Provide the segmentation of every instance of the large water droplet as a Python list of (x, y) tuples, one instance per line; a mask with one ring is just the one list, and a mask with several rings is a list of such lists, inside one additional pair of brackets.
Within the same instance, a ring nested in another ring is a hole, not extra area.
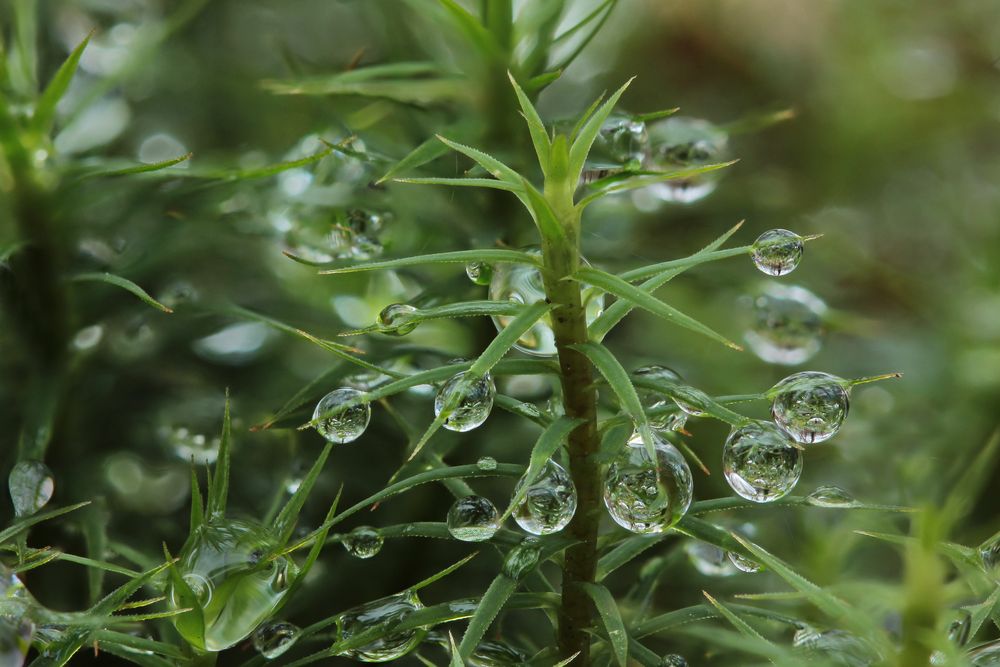
[(269, 660), (275, 659), (289, 650), (297, 641), (301, 632), (299, 627), (286, 621), (271, 621), (262, 625), (254, 632), (253, 639), (254, 648), (265, 658)]
[(669, 654), (662, 657), (660, 663), (660, 667), (688, 667), (688, 662), (683, 656), (676, 654)]
[(802, 237), (788, 230), (780, 229), (763, 232), (753, 243), (751, 255), (753, 261), (757, 268), (764, 273), (773, 276), (781, 276), (789, 273), (797, 267), (803, 254), (804, 246)]
[(842, 508), (854, 506), (858, 503), (853, 496), (845, 490), (836, 486), (826, 485), (817, 488), (807, 496), (806, 500), (808, 504), (819, 507), (830, 508)]
[(706, 576), (719, 577), (726, 577), (736, 575), (738, 571), (728, 557), (726, 551), (714, 545), (696, 540), (691, 540), (685, 543), (684, 549), (691, 563), (699, 573)]
[(464, 371), (455, 375), (442, 386), (435, 397), (434, 404), (435, 417), (440, 416), (451, 403), (455, 405), (444, 421), (444, 427), (452, 431), (463, 432), (475, 429), (486, 421), (492, 409), (496, 391), (492, 376), (488, 373), (481, 378), (471, 380), (471, 384), (467, 384), (468, 372)]
[(515, 580), (520, 580), (538, 565), (541, 553), (540, 545), (537, 538), (529, 537), (510, 550), (505, 558), (502, 568), (503, 575)]
[[(671, 171), (721, 162), (727, 158), (728, 137), (725, 132), (706, 120), (675, 116), (650, 124), (648, 128), (651, 148), (651, 165), (659, 171)], [(681, 203), (693, 203), (703, 198), (715, 190), (718, 178), (718, 172), (712, 172), (685, 179), (680, 179), (652, 185), (647, 190), (662, 201)]]
[(775, 364), (792, 365), (803, 363), (816, 354), (821, 347), (823, 331), (823, 319), (827, 309), (826, 304), (807, 289), (797, 286), (786, 286), (769, 282), (752, 301), (751, 324), (744, 337), (752, 351), (764, 361)]
[(776, 424), (797, 442), (806, 444), (824, 442), (837, 433), (848, 413), (849, 407), (849, 397), (843, 380), (830, 374), (812, 371), (805, 371), (788, 376), (775, 385), (770, 392), (773, 396), (771, 412)]
[(34, 460), (24, 460), (17, 463), (10, 472), (8, 479), (8, 485), (10, 494), (17, 518), (32, 515), (46, 505), (52, 497), (54, 490), (54, 478), (50, 468), (40, 461)]
[(609, 466), (604, 482), (604, 502), (613, 520), (626, 529), (638, 533), (661, 533), (681, 519), (690, 505), (693, 493), (693, 480), (690, 469), (680, 452), (672, 445), (653, 435), (656, 460), (651, 458), (640, 435), (636, 432)]
[(328, 441), (341, 444), (351, 442), (360, 437), (367, 428), (371, 415), (370, 405), (361, 392), (345, 386), (330, 392), (319, 401), (313, 413), (313, 420), (322, 419), (316, 423), (315, 429)]
[(822, 656), (829, 664), (841, 667), (868, 667), (881, 658), (877, 651), (866, 641), (845, 631), (835, 630), (820, 632), (813, 628), (806, 626), (797, 631), (793, 638), (793, 646), (802, 650), (807, 654)]
[(35, 626), (26, 613), (34, 602), (19, 578), (0, 562), (0, 599), (4, 604), (4, 610), (0, 615), (0, 665), (12, 667), (21, 667), (28, 651), (35, 631)]
[(363, 647), (346, 650), (342, 654), (351, 658), (366, 662), (389, 662), (402, 657), (417, 647), (426, 635), (426, 629), (418, 628), (396, 632), (390, 632), (393, 628), (406, 619), (409, 615), (424, 607), (415, 593), (409, 591), (379, 599), (359, 606), (345, 612), (337, 619), (338, 633), (338, 641), (344, 641), (363, 632), (382, 627), (389, 633)]
[[(649, 425), (655, 429), (676, 431), (684, 428), (688, 415), (687, 411), (667, 411), (668, 406), (679, 405), (667, 395), (659, 391), (645, 388), (638, 388), (638, 394), (648, 418)], [(660, 365), (649, 365), (633, 370), (633, 376), (638, 380), (648, 380), (661, 384), (675, 386), (684, 382), (679, 373), (668, 367)]]
[(477, 261), (468, 263), (465, 268), (467, 277), (475, 284), (484, 286), (490, 284), (493, 278), (494, 270), (493, 266), (484, 262)]
[(601, 164), (629, 169), (639, 169), (645, 160), (649, 146), (649, 137), (645, 122), (620, 113), (614, 113), (609, 116), (600, 129), (588, 158)]
[(487, 471), (491, 471), (496, 470), (497, 466), (497, 462), (495, 458), (488, 456), (482, 456), (477, 461), (477, 466), (480, 470)]
[[(262, 525), (250, 521), (227, 520), (203, 524), (190, 535), (179, 555), (177, 567), (184, 581), (195, 594), (203, 613), (205, 650), (214, 652), (226, 649), (245, 639), (266, 619), (271, 616), (287, 594), (290, 584), (298, 574), (298, 568), (292, 560), (283, 555), (273, 555), (278, 542)], [(175, 609), (184, 606), (181, 596), (170, 583), (167, 595), (170, 603)], [(196, 646), (199, 640), (192, 635), (188, 624), (177, 623), (177, 631)]]
[[(540, 301), (544, 301), (546, 297), (541, 273), (536, 267), (522, 264), (502, 263), (495, 267), (489, 290), (489, 299), (497, 301), (511, 301), (522, 304), (529, 305)], [(556, 348), (550, 313), (546, 313), (535, 325), (519, 338), (514, 347), (525, 353), (538, 356), (555, 356)], [(603, 311), (604, 293), (586, 286), (581, 293), (587, 324), (592, 323)], [(493, 316), (493, 322), (500, 332), (513, 320), (513, 316)], [(534, 247), (522, 249), (540, 257), (540, 250)], [(581, 259), (582, 264), (586, 264), (586, 260)]]
[(528, 656), (507, 644), (499, 641), (482, 641), (464, 663), (470, 667), (505, 667), (511, 665), (525, 665), (528, 661)]
[(482, 496), (470, 495), (456, 501), (451, 507), (447, 515), (447, 527), (450, 534), (455, 538), (462, 541), (477, 542), (488, 540), (499, 530), (499, 514), (492, 502)]
[(418, 322), (412, 321), (414, 315), (418, 313), (418, 309), (408, 304), (395, 303), (387, 306), (379, 313), (376, 323), (380, 333), (396, 336), (404, 336), (416, 329)]
[(345, 549), (353, 556), (362, 559), (370, 558), (378, 554), (384, 544), (384, 539), (378, 531), (369, 526), (358, 526), (342, 538), (342, 543)]
[[(577, 493), (574, 483), (565, 469), (556, 462), (549, 460), (532, 483), (528, 487), (523, 498), (514, 509), (513, 514), (515, 521), (523, 530), (534, 535), (546, 535), (560, 531), (570, 522), (577, 508)], [(528, 479), (522, 477), (514, 491), (515, 496), (521, 491)]]
[(772, 423), (756, 421), (731, 431), (723, 447), (723, 463), (724, 475), (731, 488), (741, 497), (759, 503), (775, 501), (788, 493), (794, 488), (802, 472), (802, 454), (785, 433)]

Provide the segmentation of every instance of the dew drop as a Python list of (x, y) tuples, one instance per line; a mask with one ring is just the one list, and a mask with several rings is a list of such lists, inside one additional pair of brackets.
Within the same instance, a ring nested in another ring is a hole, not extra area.
[(786, 365), (795, 365), (805, 362), (816, 354), (822, 345), (823, 321), (827, 309), (826, 304), (807, 289), (797, 286), (786, 286), (769, 282), (752, 301), (750, 328), (744, 333), (744, 338), (751, 350), (765, 362)]
[(834, 436), (840, 428), (849, 411), (849, 396), (843, 380), (830, 374), (812, 371), (805, 371), (788, 376), (775, 385), (769, 393), (773, 396), (771, 412), (776, 424), (797, 442), (807, 444), (823, 442)]
[(4, 611), (0, 616), (0, 666), (21, 667), (30, 647), (36, 628), (28, 615), (29, 607), (35, 604), (20, 579), (0, 562), (0, 598), (4, 603)]
[(509, 551), (503, 563), (502, 570), (504, 575), (514, 580), (520, 580), (538, 565), (541, 554), (540, 544), (537, 538), (530, 537), (525, 539)]
[(711, 544), (696, 540), (690, 540), (685, 544), (684, 549), (690, 562), (700, 574), (713, 577), (726, 577), (735, 575), (738, 571), (728, 558), (726, 551)]
[(747, 573), (758, 573), (764, 570), (763, 566), (755, 561), (735, 552), (728, 552), (728, 558), (733, 565), (742, 572)]
[[(516, 522), (523, 530), (534, 535), (545, 535), (557, 532), (566, 527), (575, 513), (577, 506), (577, 493), (574, 483), (565, 469), (555, 461), (549, 460), (534, 480), (528, 487), (523, 499), (514, 507), (513, 516)], [(528, 480), (523, 476), (516, 486), (514, 492), (515, 498)]]
[(662, 657), (660, 663), (660, 667), (688, 667), (688, 662), (683, 656), (676, 654), (669, 654)]
[(967, 644), (970, 638), (972, 619), (970, 612), (964, 609), (960, 609), (955, 612), (956, 616), (950, 623), (948, 627), (947, 634), (949, 640), (958, 646), (963, 646)]
[(649, 136), (645, 122), (633, 118), (625, 114), (613, 113), (601, 126), (588, 159), (593, 159), (600, 163), (606, 163), (626, 169), (639, 169), (645, 160), (649, 146)]
[(788, 230), (780, 229), (763, 232), (754, 242), (752, 246), (751, 256), (754, 263), (759, 270), (768, 275), (775, 276), (781, 276), (790, 273), (798, 266), (804, 251), (803, 239), (797, 234)]
[(491, 471), (496, 470), (498, 464), (495, 458), (488, 456), (483, 456), (478, 459), (476, 464), (479, 469), (485, 471)]
[(490, 284), (492, 280), (494, 272), (493, 266), (484, 262), (477, 261), (468, 263), (465, 268), (467, 277), (475, 284), (485, 286)]
[(360, 559), (367, 559), (373, 557), (378, 554), (384, 544), (384, 539), (378, 531), (369, 526), (360, 526), (355, 528), (349, 533), (342, 538), (342, 543), (347, 552), (353, 556)]
[(24, 460), (19, 462), (11, 469), (8, 479), (8, 485), (10, 494), (15, 511), (16, 517), (25, 517), (34, 514), (48, 503), (54, 493), (54, 478), (52, 472), (43, 462), (35, 460)]
[(489, 373), (478, 379), (471, 379), (466, 370), (457, 374), (447, 381), (436, 394), (434, 402), (434, 411), (436, 418), (450, 407), (450, 411), (445, 420), (443, 426), (451, 431), (464, 432), (477, 428), (485, 422), (492, 410), (496, 391), (494, 381)]
[[(408, 591), (369, 602), (344, 612), (337, 620), (338, 634), (338, 642), (342, 642), (362, 633), (379, 627), (389, 630), (397, 626), (415, 611), (424, 608), (415, 592)], [(416, 648), (426, 636), (426, 630), (421, 627), (397, 632), (392, 632), (361, 647), (345, 650), (342, 655), (364, 662), (387, 662), (399, 659)]]
[(504, 667), (510, 665), (523, 665), (528, 663), (528, 656), (504, 642), (487, 640), (480, 643), (467, 660), (465, 664), (471, 667)]
[(992, 570), (1000, 565), (1000, 532), (984, 542), (979, 548), (979, 554), (984, 566), (988, 570)]
[[(650, 124), (648, 129), (651, 148), (651, 166), (658, 171), (669, 171), (721, 162), (727, 158), (728, 137), (725, 132), (706, 120), (675, 116)], [(684, 179), (673, 180), (649, 186), (648, 191), (662, 201), (686, 204), (701, 200), (715, 190), (718, 179), (718, 172), (711, 172)]]
[(383, 246), (379, 238), (386, 222), (386, 216), (380, 213), (358, 209), (352, 209), (342, 216), (331, 232), (330, 240), (333, 252), (337, 258), (365, 260), (374, 258), (382, 254)]
[(455, 501), (447, 515), (447, 528), (452, 537), (462, 541), (473, 542), (489, 541), (499, 529), (499, 514), (492, 502), (482, 496), (470, 495)]
[(412, 321), (414, 316), (418, 312), (417, 308), (406, 304), (396, 303), (386, 306), (378, 315), (376, 321), (380, 333), (396, 336), (404, 336), (416, 329), (418, 322)]
[(608, 468), (604, 483), (604, 502), (613, 520), (621, 526), (633, 532), (642, 534), (663, 532), (680, 520), (690, 505), (693, 493), (693, 479), (689, 467), (681, 454), (677, 449), (653, 433), (656, 461), (651, 458), (640, 435), (636, 431)]
[[(361, 392), (348, 387), (343, 387), (330, 392), (319, 401), (313, 413), (313, 420), (319, 420), (314, 428), (328, 441), (341, 444), (352, 442), (361, 436), (368, 426), (371, 415), (370, 405)], [(330, 414), (321, 420), (321, 416)]]
[(820, 632), (808, 626), (804, 626), (796, 632), (793, 638), (793, 647), (801, 649), (808, 654), (817, 655), (822, 655), (832, 664), (842, 667), (868, 667), (880, 659), (877, 651), (866, 641), (850, 633), (839, 630), (832, 630)]
[(975, 667), (996, 667), (1000, 666), (1000, 640), (995, 640), (970, 651), (967, 655), (972, 666)]
[(723, 450), (723, 463), (724, 475), (730, 487), (740, 496), (751, 501), (761, 503), (774, 501), (789, 493), (794, 487), (802, 472), (802, 453), (782, 430), (770, 422), (755, 421), (746, 425), (732, 430), (725, 443)]
[[(688, 415), (686, 411), (669, 411), (668, 406), (678, 405), (669, 396), (662, 392), (646, 388), (638, 388), (638, 393), (640, 400), (647, 415), (650, 426), (658, 430), (667, 430), (674, 431), (681, 430), (685, 427)], [(664, 385), (675, 386), (684, 382), (679, 373), (668, 367), (660, 365), (649, 365), (634, 370), (632, 374), (638, 380), (647, 380)]]
[(814, 506), (828, 508), (842, 508), (854, 506), (858, 503), (852, 495), (840, 487), (827, 485), (819, 487), (809, 494), (806, 499), (807, 503)]
[(299, 627), (286, 621), (270, 621), (262, 625), (254, 632), (253, 639), (254, 648), (266, 659), (273, 660), (288, 651), (297, 641), (301, 631)]

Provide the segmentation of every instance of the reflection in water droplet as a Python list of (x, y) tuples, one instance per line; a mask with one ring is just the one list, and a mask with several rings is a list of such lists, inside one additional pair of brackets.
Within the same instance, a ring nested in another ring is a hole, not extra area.
[(371, 415), (370, 405), (361, 392), (346, 386), (330, 392), (318, 402), (312, 417), (313, 421), (319, 420), (314, 427), (328, 441), (341, 444), (352, 442), (361, 436), (368, 426)]
[(773, 276), (780, 276), (788, 274), (798, 266), (804, 251), (804, 245), (803, 240), (798, 234), (784, 229), (775, 229), (763, 233), (753, 243), (751, 255), (753, 261), (757, 268), (764, 273)]
[(378, 531), (371, 527), (367, 526), (360, 526), (355, 528), (349, 533), (342, 538), (342, 543), (346, 550), (353, 556), (362, 559), (370, 558), (378, 554), (384, 544), (384, 539)]
[(462, 541), (477, 542), (488, 540), (499, 530), (499, 514), (492, 502), (481, 496), (470, 495), (455, 501), (447, 513), (447, 527), (450, 534), (455, 538)]
[(466, 264), (466, 275), (472, 282), (478, 285), (489, 285), (492, 280), (494, 271), (493, 266), (487, 263), (477, 261)]
[(835, 486), (820, 486), (808, 495), (806, 499), (808, 504), (819, 507), (832, 508), (837, 508), (850, 507), (858, 503), (854, 497), (842, 488)]
[(434, 402), (435, 417), (439, 416), (452, 406), (444, 422), (444, 427), (452, 431), (465, 432), (476, 428), (485, 422), (492, 410), (496, 391), (494, 382), (490, 373), (478, 379), (472, 379), (466, 371), (458, 373), (446, 382), (436, 394)]
[[(570, 522), (577, 508), (577, 493), (574, 483), (565, 469), (556, 462), (549, 460), (532, 483), (528, 487), (523, 499), (514, 507), (513, 516), (517, 524), (524, 530), (534, 535), (546, 535), (560, 531)], [(516, 485), (514, 492), (515, 497), (521, 491), (527, 480), (525, 476)]]
[(333, 252), (336, 257), (344, 259), (349, 258), (363, 260), (371, 259), (382, 254), (383, 248), (379, 238), (387, 220), (385, 214), (359, 209), (353, 209), (346, 212), (334, 227), (330, 237)]
[[(407, 618), (409, 614), (424, 607), (414, 592), (405, 592), (400, 594), (379, 599), (354, 608), (345, 612), (337, 619), (338, 635), (339, 643), (363, 632), (379, 627), (390, 630)], [(405, 655), (417, 647), (426, 635), (426, 631), (423, 627), (389, 634), (362, 647), (347, 650), (342, 653), (351, 658), (366, 662), (387, 662), (395, 660)]]
[(684, 657), (677, 654), (668, 654), (663, 657), (660, 663), (660, 667), (688, 667), (688, 663)]
[(10, 494), (15, 511), (16, 517), (26, 517), (32, 515), (46, 505), (52, 497), (54, 490), (54, 478), (52, 472), (43, 462), (35, 460), (21, 460), (11, 469), (8, 479), (8, 485)]
[(480, 470), (489, 471), (494, 471), (497, 467), (497, 461), (492, 457), (486, 456), (482, 456), (477, 461), (477, 466)]
[(782, 430), (770, 422), (756, 421), (741, 427), (733, 429), (726, 440), (723, 450), (723, 467), (726, 480), (732, 489), (741, 497), (759, 503), (775, 501), (788, 493), (794, 488), (802, 472), (802, 453)]
[[(188, 153), (187, 148), (173, 136), (165, 133), (156, 133), (145, 138), (140, 145), (137, 152), (137, 157), (140, 162), (149, 164), (167, 161), (179, 157)], [(189, 167), (189, 161), (184, 161), (172, 167), (184, 169)]]
[[(681, 430), (685, 427), (688, 415), (686, 411), (665, 411), (668, 406), (679, 405), (666, 394), (655, 390), (643, 388), (637, 388), (639, 397), (644, 409), (647, 413), (650, 426), (658, 430), (665, 430), (674, 431)], [(637, 380), (648, 380), (661, 384), (674, 386), (684, 382), (679, 373), (668, 367), (660, 365), (649, 365), (634, 370), (632, 374)], [(664, 411), (659, 414), (648, 414), (655, 411)]]
[(515, 580), (520, 580), (538, 565), (540, 558), (540, 545), (537, 538), (529, 537), (510, 550), (505, 558), (502, 569), (504, 575)]
[[(726, 161), (728, 139), (727, 134), (706, 120), (673, 116), (648, 125), (651, 154), (650, 161), (652, 168), (661, 171), (672, 171)], [(688, 204), (700, 200), (715, 190), (719, 175), (717, 171), (688, 178), (669, 181), (648, 186), (647, 190), (662, 201)]]
[(739, 572), (728, 558), (726, 551), (714, 545), (696, 540), (691, 540), (685, 543), (684, 549), (690, 561), (697, 571), (705, 576), (726, 577), (735, 575)]
[(649, 145), (649, 137), (645, 123), (622, 113), (612, 113), (602, 125), (587, 160), (604, 165), (630, 169), (639, 169), (645, 160)]
[(745, 332), (744, 337), (752, 351), (764, 361), (775, 364), (794, 365), (805, 362), (817, 353), (822, 343), (823, 319), (827, 310), (826, 304), (807, 289), (797, 286), (786, 286), (769, 282), (752, 301), (750, 328)]
[(511, 665), (523, 665), (527, 663), (529, 656), (503, 642), (497, 641), (482, 641), (464, 663), (470, 667), (505, 667)]
[(793, 647), (800, 649), (808, 655), (821, 656), (831, 664), (840, 667), (868, 667), (881, 658), (876, 650), (866, 641), (856, 636), (841, 630), (832, 630), (821, 632), (808, 626), (804, 626), (796, 632), (793, 638)]
[(841, 378), (823, 372), (805, 371), (788, 376), (775, 385), (770, 392), (773, 396), (771, 412), (776, 424), (797, 442), (807, 444), (824, 442), (837, 433), (848, 413), (849, 407), (849, 398), (845, 383)]
[(690, 505), (693, 493), (693, 479), (687, 463), (677, 449), (653, 433), (656, 461), (651, 458), (640, 435), (636, 431), (624, 448), (615, 458), (607, 470), (604, 486), (604, 502), (613, 520), (626, 529), (638, 533), (662, 533), (681, 519)]
[(417, 313), (419, 309), (407, 304), (395, 303), (387, 306), (380, 312), (376, 320), (376, 324), (379, 328), (380, 333), (396, 336), (404, 336), (416, 329), (418, 323), (413, 321), (413, 315)]
[(35, 602), (17, 576), (0, 563), (0, 600), (4, 605), (4, 611), (0, 615), (0, 665), (7, 667), (21, 667), (31, 644), (36, 628), (27, 613), (29, 609)]
[(297, 641), (301, 631), (297, 626), (285, 621), (269, 621), (260, 626), (253, 634), (253, 647), (265, 658), (269, 660), (275, 659), (289, 650)]
[(989, 571), (1000, 565), (1000, 533), (997, 533), (982, 544), (979, 548), (979, 554), (984, 565)]

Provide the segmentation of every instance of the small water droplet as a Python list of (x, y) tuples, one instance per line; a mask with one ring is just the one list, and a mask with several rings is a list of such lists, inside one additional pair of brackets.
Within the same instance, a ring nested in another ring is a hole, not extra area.
[(452, 431), (465, 432), (476, 428), (485, 422), (492, 410), (496, 390), (492, 376), (488, 373), (481, 378), (468, 381), (468, 372), (464, 371), (455, 375), (442, 386), (435, 397), (434, 404), (434, 412), (436, 417), (440, 416), (450, 405), (454, 405), (444, 422), (444, 427)]
[(739, 572), (728, 558), (726, 551), (714, 545), (696, 540), (690, 540), (684, 544), (684, 549), (691, 563), (699, 573), (706, 576), (719, 577), (726, 577), (735, 575)]
[[(513, 516), (516, 522), (523, 530), (534, 535), (546, 535), (560, 531), (570, 522), (577, 508), (577, 493), (574, 483), (565, 469), (556, 462), (549, 460), (528, 488), (523, 498), (513, 510)], [(515, 497), (522, 489), (527, 479), (523, 476), (516, 486), (514, 492)]]
[(752, 351), (765, 362), (786, 365), (795, 365), (805, 362), (817, 353), (822, 345), (823, 321), (827, 309), (826, 304), (807, 289), (797, 286), (786, 286), (771, 282), (765, 285), (759, 294), (752, 299), (750, 328), (744, 333), (744, 338)]
[(804, 251), (803, 239), (797, 234), (788, 230), (780, 229), (774, 229), (763, 233), (753, 243), (751, 254), (752, 259), (757, 268), (765, 274), (773, 276), (780, 276), (790, 273), (798, 266)]
[(482, 456), (477, 461), (477, 466), (480, 470), (487, 471), (491, 471), (496, 470), (498, 464), (495, 458), (488, 456)]
[(466, 264), (465, 268), (467, 277), (475, 284), (485, 286), (490, 284), (492, 280), (494, 271), (493, 266), (484, 262), (477, 261)]
[(612, 113), (601, 127), (588, 158), (602, 164), (608, 164), (628, 169), (639, 169), (645, 160), (649, 146), (649, 137), (646, 124), (625, 114)]
[(390, 380), (389, 376), (377, 371), (363, 371), (343, 378), (342, 381), (344, 385), (362, 392), (370, 391), (384, 384)]
[(419, 322), (411, 321), (419, 309), (407, 304), (396, 303), (386, 306), (379, 314), (376, 321), (380, 333), (396, 336), (405, 336), (417, 328)]
[(344, 259), (349, 258), (362, 260), (371, 259), (382, 254), (383, 248), (379, 237), (386, 223), (386, 216), (380, 213), (358, 209), (354, 209), (346, 212), (334, 227), (330, 238), (333, 251), (336, 257)]
[(17, 463), (9, 473), (8, 482), (9, 491), (15, 511), (16, 517), (25, 517), (34, 514), (48, 503), (54, 492), (54, 478), (52, 472), (43, 462), (35, 460), (24, 460)]
[[(651, 151), (650, 163), (653, 168), (660, 171), (670, 171), (722, 162), (727, 158), (728, 135), (707, 120), (675, 116), (650, 124), (648, 128)], [(701, 200), (715, 190), (719, 175), (717, 171), (683, 179), (678, 179), (649, 186), (648, 191), (662, 201), (687, 204)]]
[(660, 663), (660, 667), (688, 667), (688, 662), (683, 656), (676, 654), (670, 654), (663, 656)]
[(773, 398), (771, 412), (775, 423), (797, 442), (807, 444), (823, 442), (834, 436), (840, 428), (848, 413), (849, 407), (849, 396), (842, 379), (826, 373), (811, 371), (805, 371), (788, 376), (775, 385), (771, 391)]
[(72, 341), (73, 348), (79, 351), (89, 350), (97, 346), (103, 338), (104, 333), (104, 329), (103, 325), (97, 324), (82, 328), (77, 332)]
[(319, 401), (314, 411), (312, 419), (317, 420), (324, 415), (329, 414), (316, 424), (315, 429), (328, 441), (341, 444), (352, 442), (361, 436), (368, 426), (371, 415), (370, 405), (361, 392), (348, 387), (343, 387), (330, 392)]
[(950, 623), (948, 627), (947, 633), (949, 640), (958, 646), (963, 646), (967, 644), (970, 638), (972, 619), (971, 613), (965, 609), (959, 609), (955, 611), (955, 617)]
[(693, 479), (690, 470), (680, 451), (653, 433), (655, 462), (650, 456), (640, 435), (636, 431), (608, 468), (604, 483), (604, 502), (613, 520), (626, 529), (638, 533), (662, 533), (681, 519), (690, 505), (693, 493)]
[(447, 515), (447, 527), (450, 534), (455, 538), (462, 541), (477, 542), (490, 540), (499, 529), (499, 514), (492, 502), (482, 496), (470, 495), (455, 501)]
[(819, 487), (809, 494), (806, 499), (808, 504), (819, 507), (830, 508), (837, 508), (850, 507), (858, 503), (853, 496), (845, 490), (839, 487), (827, 485)]
[(723, 447), (723, 467), (726, 480), (732, 489), (740, 496), (751, 501), (761, 503), (774, 501), (789, 493), (794, 487), (802, 472), (802, 453), (782, 430), (770, 422), (756, 421), (731, 431)]
[[(688, 415), (686, 411), (667, 411), (668, 406), (680, 406), (667, 395), (659, 391), (643, 388), (638, 388), (638, 394), (648, 418), (650, 426), (658, 430), (665, 430), (674, 431), (681, 430), (685, 427)], [(683, 379), (680, 374), (668, 367), (660, 365), (649, 365), (633, 370), (633, 377), (642, 380), (648, 380), (673, 387), (683, 383)]]
[(753, 560), (735, 552), (728, 552), (728, 557), (730, 561), (736, 568), (745, 573), (756, 573), (760, 572), (764, 569), (762, 565)]
[(490, 640), (481, 642), (465, 662), (469, 667), (505, 667), (511, 665), (525, 665), (528, 661), (528, 656), (520, 651), (503, 642)]
[(537, 539), (529, 537), (510, 550), (505, 558), (502, 568), (503, 575), (515, 580), (520, 580), (538, 565), (541, 553), (540, 545)]
[(371, 558), (378, 554), (384, 544), (384, 539), (377, 530), (369, 526), (360, 526), (355, 528), (349, 533), (342, 538), (342, 543), (347, 552), (356, 558), (365, 559)]
[(809, 654), (821, 654), (833, 664), (843, 667), (868, 667), (880, 659), (878, 652), (866, 641), (856, 636), (841, 630), (831, 630), (820, 632), (810, 626), (804, 626), (795, 633), (793, 640), (793, 647), (800, 649)]
[(286, 621), (269, 621), (260, 626), (253, 634), (253, 646), (264, 658), (271, 660), (280, 656), (290, 649), (297, 641), (301, 631), (299, 627)]
[(1000, 532), (984, 542), (979, 548), (979, 552), (982, 562), (988, 571), (1000, 566)]
[[(399, 624), (415, 611), (424, 608), (414, 591), (407, 592), (379, 599), (359, 606), (345, 612), (337, 619), (338, 635), (338, 642), (342, 642), (361, 633), (377, 627), (382, 627), (390, 630)], [(388, 634), (366, 645), (344, 651), (343, 655), (365, 662), (387, 662), (399, 659), (416, 648), (426, 636), (426, 631), (422, 627)]]

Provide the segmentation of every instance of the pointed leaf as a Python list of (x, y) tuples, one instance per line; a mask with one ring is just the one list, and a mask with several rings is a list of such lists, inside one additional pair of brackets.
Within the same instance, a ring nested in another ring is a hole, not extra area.
[(543, 173), (548, 173), (549, 165), (549, 155), (551, 148), (550, 142), (543, 123), (536, 109), (510, 72), (507, 73), (513, 87), (528, 127), (538, 161)]
[(460, 264), (476, 261), (491, 263), (501, 263), (505, 262), (530, 265), (540, 267), (541, 263), (537, 255), (521, 251), (501, 249), (478, 249), (428, 254), (334, 268), (320, 272), (326, 275), (388, 269), (396, 269), (405, 267), (455, 263)]
[(140, 174), (162, 170), (189, 160), (194, 154), (190, 152), (183, 155), (165, 160), (152, 163), (145, 163), (132, 166), (116, 168), (104, 168), (85, 172), (81, 174), (81, 178), (93, 178), (126, 176), (136, 174)]
[(582, 419), (572, 419), (562, 414), (539, 436), (532, 450), (529, 461), (529, 466), (518, 491), (512, 498), (507, 508), (500, 519), (500, 523), (503, 524), (526, 495), (531, 485), (543, 469), (546, 463), (553, 458), (555, 454), (572, 431), (584, 422)]
[(278, 537), (279, 544), (286, 544), (294, 530), (297, 519), (320, 474), (332, 448), (333, 443), (327, 442), (306, 476), (278, 515), (273, 524), (274, 530)]
[(493, 581), (483, 595), (481, 600), (464, 633), (459, 648), (459, 654), (464, 659), (468, 659), (482, 640), (490, 626), (518, 586), (518, 582), (503, 574), (499, 574)]
[(738, 162), (738, 159), (726, 162), (686, 168), (673, 171), (657, 173), (619, 180), (616, 179), (614, 184), (591, 194), (585, 197), (576, 204), (580, 210), (609, 194), (624, 192), (647, 187), (661, 182), (689, 178), (728, 167)]
[(37, 524), (74, 511), (87, 506), (91, 504), (91, 501), (85, 501), (76, 504), (61, 508), (50, 510), (42, 513), (36, 514), (21, 520), (5, 529), (0, 532), (0, 546), (30, 527)]
[(175, 564), (165, 544), (163, 544), (164, 554), (168, 562), (168, 574), (173, 592), (178, 606), (190, 609), (173, 620), (175, 625), (186, 641), (191, 642), (196, 649), (205, 650), (204, 638), (205, 628), (204, 614), (197, 596), (183, 578)]
[(594, 142), (599, 134), (601, 127), (613, 110), (619, 99), (634, 79), (634, 76), (615, 92), (597, 110), (582, 126), (579, 133), (575, 138), (569, 152), (569, 171), (572, 182), (577, 182), (582, 172), (588, 155)]
[(528, 208), (543, 238), (561, 240), (565, 241), (566, 235), (562, 225), (555, 215), (544, 196), (532, 185), (526, 179), (521, 180)]
[(394, 178), (398, 174), (417, 168), (432, 161), (448, 153), (448, 147), (444, 145), (435, 137), (431, 137), (420, 144), (383, 174), (375, 183), (380, 184)]
[(471, 158), (484, 169), (495, 178), (515, 186), (520, 186), (521, 178), (517, 172), (495, 158), (479, 150), (450, 140), (440, 135), (436, 135), (438, 139), (450, 148)]
[(581, 583), (580, 585), (593, 601), (603, 622), (617, 662), (620, 667), (626, 667), (628, 659), (628, 637), (616, 601), (607, 588), (599, 584), (591, 583)]
[(172, 313), (173, 310), (155, 299), (135, 283), (125, 278), (109, 273), (89, 273), (79, 274), (72, 277), (73, 282), (103, 282), (123, 289), (133, 294), (147, 304), (165, 313)]
[(752, 640), (760, 643), (766, 647), (774, 648), (773, 644), (759, 633), (736, 613), (710, 595), (707, 591), (703, 591), (704, 596), (720, 613), (729, 622), (740, 632)]
[(32, 119), (32, 126), (35, 131), (42, 134), (47, 134), (51, 128), (57, 105), (68, 89), (78, 67), (80, 59), (94, 32), (91, 32), (79, 43), (59, 68), (39, 98)]
[(231, 437), (230, 398), (227, 390), (221, 440), (213, 478), (209, 494), (206, 513), (209, 521), (221, 519), (225, 513), (227, 501), (229, 484)]
[(433, 185), (437, 185), (459, 187), (474, 187), (501, 190), (511, 192), (520, 192), (521, 188), (515, 185), (499, 180), (488, 178), (458, 178), (436, 177), (417, 177), (413, 178), (400, 178), (394, 179), (394, 182), (406, 184)]

